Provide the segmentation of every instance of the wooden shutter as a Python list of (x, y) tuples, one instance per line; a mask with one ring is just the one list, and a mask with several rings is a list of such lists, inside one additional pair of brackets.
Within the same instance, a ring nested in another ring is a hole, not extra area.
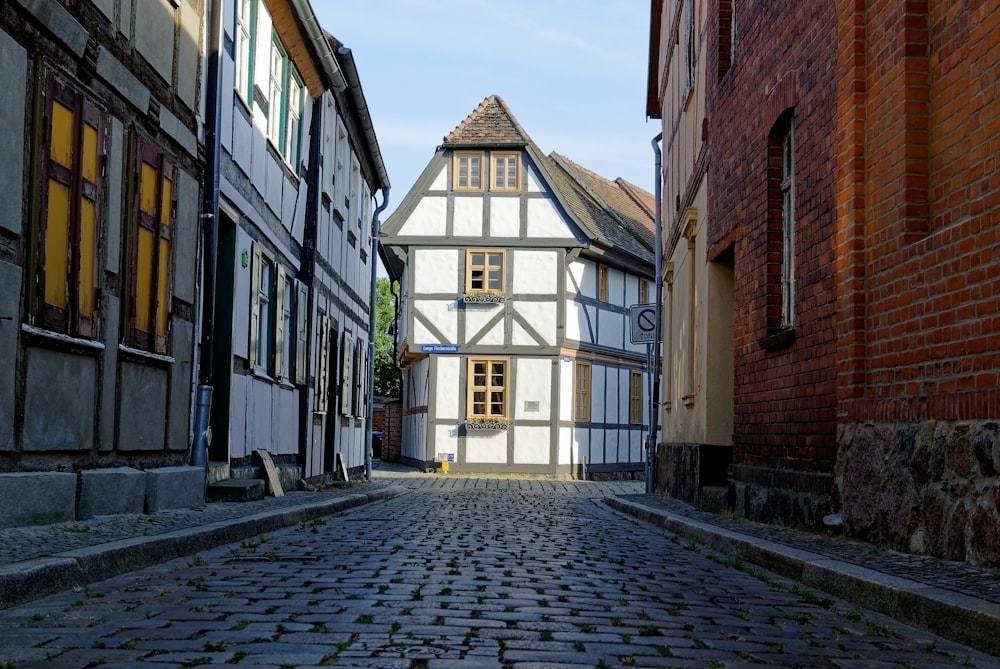
[(350, 333), (345, 331), (343, 335), (341, 370), (341, 413), (346, 416), (350, 416), (352, 407), (352, 362), (353, 354), (352, 337)]
[(254, 243), (252, 247), (251, 278), (251, 294), (249, 340), (249, 350), (248, 363), (251, 370), (258, 364), (260, 307), (259, 300), (259, 290), (261, 275), (262, 254), (259, 245)]
[(318, 354), (316, 378), (316, 413), (325, 413), (328, 409), (328, 392), (330, 343), (329, 320), (326, 315), (321, 315), (319, 321), (317, 344)]
[(294, 356), (294, 384), (303, 385), (307, 383), (307, 371), (306, 367), (307, 353), (308, 293), (308, 287), (299, 280), (295, 280), (295, 312), (296, 334)]
[(274, 358), (273, 373), (275, 378), (284, 378), (286, 370), (284, 368), (284, 350), (285, 324), (284, 313), (285, 287), (288, 280), (285, 269), (280, 266), (276, 266), (275, 288), (273, 301), (274, 305)]

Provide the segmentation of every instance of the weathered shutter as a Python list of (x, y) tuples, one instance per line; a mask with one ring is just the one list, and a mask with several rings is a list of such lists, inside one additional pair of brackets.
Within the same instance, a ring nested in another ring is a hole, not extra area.
[(251, 294), (248, 365), (252, 369), (258, 364), (260, 307), (259, 296), (261, 274), (262, 256), (260, 248), (255, 242), (252, 247), (251, 280)]
[(329, 350), (329, 318), (323, 314), (319, 319), (317, 334), (317, 345), (318, 355), (316, 377), (316, 413), (325, 413), (328, 409)]
[(353, 354), (352, 337), (350, 333), (345, 331), (343, 335), (341, 371), (341, 413), (345, 416), (350, 416), (352, 408), (352, 360)]
[(306, 367), (307, 353), (307, 329), (308, 307), (308, 287), (302, 282), (295, 279), (295, 307), (296, 333), (294, 357), (294, 384), (303, 385), (307, 383), (307, 371)]
[(285, 287), (288, 280), (285, 269), (281, 266), (276, 266), (274, 298), (274, 323), (273, 374), (275, 378), (284, 378), (286, 370), (284, 368), (284, 350), (285, 322), (284, 313)]

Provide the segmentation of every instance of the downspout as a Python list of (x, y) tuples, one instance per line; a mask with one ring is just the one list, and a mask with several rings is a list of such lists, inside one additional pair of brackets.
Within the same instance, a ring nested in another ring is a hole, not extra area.
[(210, 47), (206, 81), (206, 91), (210, 97), (206, 102), (205, 134), (206, 160), (203, 178), (201, 211), (203, 258), (203, 273), (199, 381), (196, 400), (192, 465), (206, 470), (207, 486), (208, 451), (211, 441), (210, 417), (213, 388), (214, 319), (217, 265), (219, 194), (220, 186), (220, 149), (218, 126), (221, 115), (220, 65), (221, 57), (221, 14), (222, 0), (211, 0), (209, 17), (210, 25)]
[(366, 426), (367, 446), (365, 454), (365, 473), (367, 482), (372, 480), (373, 430), (374, 390), (376, 320), (378, 240), (381, 226), (378, 215), (388, 206), (389, 187), (385, 186), (382, 190), (382, 202), (374, 211), (371, 229), (372, 233), (370, 258), (371, 268), (370, 307), (368, 353), (368, 378), (366, 420)]
[(659, 144), (662, 138), (662, 133), (658, 133), (651, 143), (655, 157), (654, 207), (655, 247), (655, 318), (653, 352), (653, 380), (650, 401), (650, 434), (647, 442), (646, 493), (651, 495), (655, 490), (656, 450), (658, 443), (660, 401), (662, 320), (663, 280), (661, 191), (662, 187), (662, 159)]

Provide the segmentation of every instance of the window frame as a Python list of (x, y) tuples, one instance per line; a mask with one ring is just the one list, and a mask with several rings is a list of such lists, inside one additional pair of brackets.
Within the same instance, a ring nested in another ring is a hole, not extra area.
[(592, 417), (592, 363), (577, 360), (574, 366), (574, 422), (590, 422)]
[[(520, 152), (508, 152), (492, 152), (490, 158), (491, 173), (489, 179), (491, 191), (508, 192), (514, 192), (520, 190), (521, 179)], [(511, 163), (513, 167), (513, 174), (511, 174)], [(502, 166), (499, 161), (503, 161)], [(497, 182), (502, 179), (502, 183)], [(513, 181), (511, 184), (511, 176)]]
[(643, 376), (642, 372), (634, 370), (629, 370), (630, 378), (629, 391), (629, 424), (634, 425), (643, 425)]
[(794, 306), (795, 284), (795, 233), (795, 178), (794, 141), (794, 118), (789, 118), (786, 132), (781, 135), (781, 179), (780, 186), (782, 206), (781, 210), (782, 248), (781, 279), (781, 328), (793, 327), (795, 318)]
[[(502, 250), (477, 248), (477, 249), (466, 249), (465, 284), (465, 295), (504, 294), (506, 279), (506, 253)], [(492, 271), (490, 261), (493, 256), (499, 258), (499, 275), (498, 279), (499, 287), (495, 288), (490, 287), (491, 281), (490, 275)], [(474, 287), (474, 280), (473, 275), (477, 270), (482, 272), (482, 287), (478, 288)], [(483, 254), (483, 264), (474, 263), (474, 256)]]
[(610, 301), (610, 281), (609, 277), (610, 273), (610, 269), (606, 264), (598, 263), (597, 267), (598, 273), (597, 280), (598, 284), (597, 288), (598, 300), (606, 303)]
[[(469, 421), (505, 421), (509, 419), (509, 401), (511, 382), (510, 374), (511, 369), (509, 357), (470, 357), (467, 364), (466, 395), (466, 416)], [(475, 366), (480, 364), (486, 365), (485, 372), (485, 384), (476, 384), (477, 371)], [(496, 392), (498, 387), (502, 396), (500, 400), (502, 407), (500, 412), (493, 411), (495, 402), (492, 394)], [(492, 365), (502, 365), (502, 382), (499, 386), (493, 382), (496, 373)], [(484, 411), (480, 413), (475, 410), (478, 403), (484, 404)], [(477, 402), (476, 393), (484, 393), (483, 401)]]
[(639, 304), (649, 304), (649, 282), (645, 278), (639, 277)]
[[(136, 349), (158, 354), (168, 354), (171, 316), (173, 275), (172, 268), (174, 250), (173, 238), (176, 225), (177, 197), (176, 168), (163, 151), (147, 139), (136, 135), (134, 186), (130, 245), (129, 300), (127, 343)], [(156, 178), (153, 212), (143, 209), (144, 185), (147, 175)], [(141, 259), (144, 230), (152, 235), (151, 259), (148, 264)], [(170, 198), (165, 200), (165, 186), (170, 183)], [(164, 208), (169, 201), (170, 214), (164, 217)], [(144, 320), (148, 322), (148, 330), (142, 327)], [(148, 305), (143, 297), (147, 290)]]
[[(107, 140), (104, 114), (83, 95), (49, 74), (46, 79), (44, 104), (46, 124), (41, 159), (41, 189), (36, 244), (37, 279), (33, 316), (41, 327), (68, 335), (91, 339), (99, 338), (100, 301), (102, 266), (101, 242), (105, 226), (104, 188)], [(55, 103), (68, 110), (70, 117), (68, 132), (59, 133), (67, 142), (69, 164), (62, 163), (54, 156), (56, 136), (54, 108)], [(65, 193), (65, 235), (55, 236), (53, 182)], [(50, 248), (49, 241), (59, 243), (59, 248)], [(56, 262), (50, 255), (57, 255), (62, 262)], [(58, 272), (51, 271), (54, 266), (61, 268)], [(86, 178), (88, 170), (93, 178)]]
[(257, 0), (236, 0), (234, 11), (234, 59), (235, 63), (234, 86), (238, 96), (248, 108), (252, 108), (253, 98), (254, 54), (255, 56)]
[[(274, 256), (258, 242), (253, 243), (251, 274), (251, 312), (249, 334), (250, 338), (248, 354), (248, 363), (251, 370), (271, 376), (277, 376), (279, 371), (275, 362), (279, 350), (276, 344), (276, 319), (278, 306), (280, 301), (277, 296), (277, 277), (281, 270), (275, 260)], [(267, 284), (263, 282), (263, 269), (268, 268)]]
[[(453, 190), (464, 192), (482, 192), (485, 173), (485, 153), (481, 151), (456, 151), (453, 155)], [(475, 183), (473, 183), (473, 174), (472, 163), (474, 159), (477, 163), (478, 171), (475, 175)], [(463, 170), (466, 176), (467, 183), (462, 184)], [(463, 160), (471, 161), (463, 168)]]

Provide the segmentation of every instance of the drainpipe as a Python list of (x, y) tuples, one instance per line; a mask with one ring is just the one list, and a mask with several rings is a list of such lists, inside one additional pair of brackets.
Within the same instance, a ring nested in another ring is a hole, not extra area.
[(661, 192), (662, 188), (662, 159), (659, 144), (662, 138), (662, 133), (658, 133), (651, 143), (655, 157), (655, 178), (654, 187), (655, 205), (654, 212), (655, 240), (655, 309), (656, 319), (654, 328), (653, 365), (652, 371), (653, 379), (650, 403), (651, 410), (650, 419), (650, 433), (647, 444), (646, 481), (646, 494), (652, 494), (655, 490), (656, 450), (658, 442), (660, 401), (662, 319), (663, 281)]
[(367, 447), (365, 454), (365, 472), (367, 481), (372, 481), (373, 425), (374, 391), (375, 348), (376, 328), (376, 307), (377, 293), (376, 284), (377, 278), (378, 240), (381, 225), (379, 219), (379, 214), (388, 206), (389, 186), (382, 188), (382, 202), (376, 209), (373, 215), (372, 224), (371, 255), (371, 273), (370, 306), (368, 353), (369, 353), (366, 422)]
[(206, 160), (203, 180), (201, 213), (203, 256), (203, 274), (199, 382), (197, 386), (192, 465), (208, 470), (208, 448), (211, 442), (210, 418), (213, 384), (214, 317), (217, 264), (219, 191), (220, 176), (219, 172), (220, 150), (218, 134), (218, 126), (221, 115), (221, 97), (219, 72), (221, 59), (221, 14), (222, 0), (211, 0), (209, 17), (210, 23), (210, 48), (206, 79), (206, 88), (209, 98), (206, 102), (205, 134)]

